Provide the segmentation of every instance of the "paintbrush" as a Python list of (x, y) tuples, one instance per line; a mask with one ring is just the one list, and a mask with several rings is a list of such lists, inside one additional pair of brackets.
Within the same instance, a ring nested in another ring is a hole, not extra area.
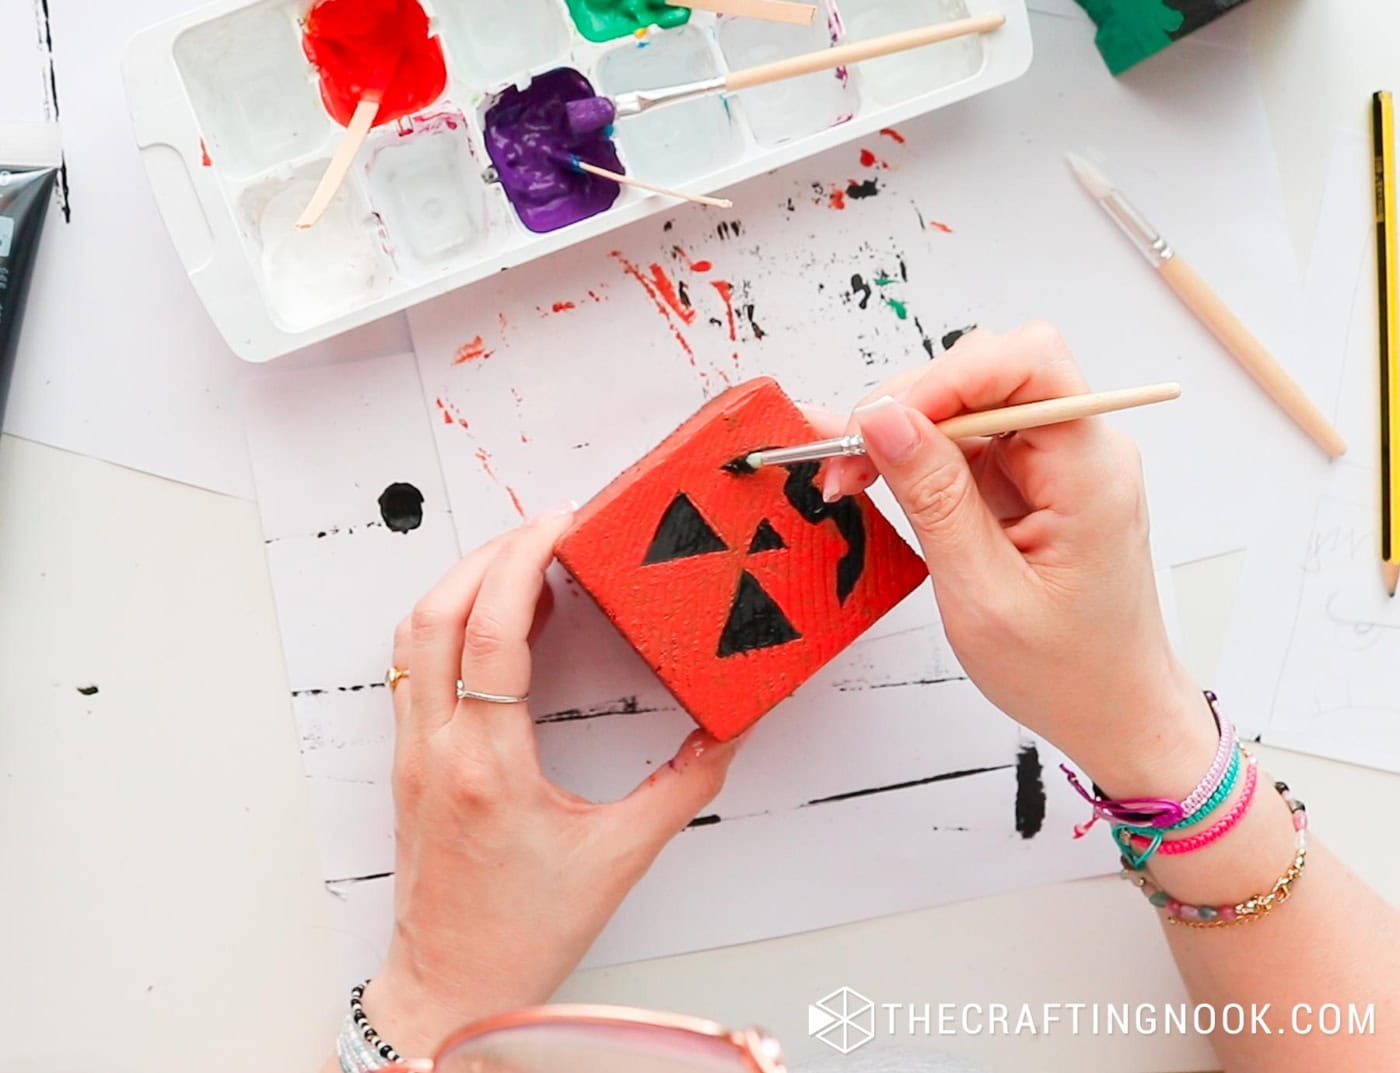
[(1069, 153), (1066, 160), (1081, 184), (1145, 256), (1168, 286), (1271, 398), (1303, 430), (1331, 457), (1338, 457), (1347, 451), (1343, 438), (1276, 359), (1143, 216), (1096, 166), (1077, 154)]
[(563, 150), (551, 150), (549, 155), (552, 160), (574, 171), (587, 173), (619, 184), (697, 204), (721, 208), (731, 208), (733, 203), (730, 199), (692, 193), (652, 183), (584, 161), (576, 154)]
[(811, 25), (817, 9), (814, 4), (794, 2), (790, 0), (666, 0), (667, 5), (711, 12), (715, 14), (749, 18), (800, 25)]
[[(953, 440), (1000, 435), (1172, 400), (1180, 397), (1181, 387), (1174, 382), (1111, 391), (1080, 394), (958, 415), (936, 423), (935, 428)], [(734, 473), (751, 473), (766, 466), (783, 465), (841, 457), (862, 456), (867, 453), (862, 437), (858, 433), (787, 448), (765, 448), (734, 459), (722, 467)]]
[(654, 107), (721, 93), (734, 92), (815, 72), (847, 66), (863, 61), (972, 34), (990, 33), (1005, 24), (1005, 15), (991, 14), (925, 26), (787, 58), (703, 80), (662, 88), (621, 93), (612, 98), (593, 97), (567, 102), (566, 111), (572, 134), (582, 136), (603, 129), (619, 118), (637, 115)]

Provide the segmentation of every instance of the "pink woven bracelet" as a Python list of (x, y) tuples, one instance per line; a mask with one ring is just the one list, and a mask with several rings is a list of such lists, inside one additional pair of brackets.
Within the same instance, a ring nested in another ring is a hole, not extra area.
[(1211, 796), (1219, 785), (1230, 762), (1236, 741), (1236, 729), (1229, 719), (1220, 715), (1216, 706), (1218, 698), (1208, 690), (1205, 695), (1220, 731), (1219, 745), (1211, 766), (1194, 789), (1181, 803), (1183, 815), (1193, 815)]
[[(1247, 759), (1247, 764), (1242, 795), (1232, 808), (1218, 821), (1206, 830), (1183, 839), (1162, 842), (1156, 851), (1165, 856), (1186, 854), (1205, 847), (1221, 838), (1240, 821), (1250, 808), (1257, 788), (1258, 766), (1257, 758), (1244, 749), (1240, 750)], [(1135, 848), (1142, 848), (1148, 844), (1148, 839), (1134, 835), (1131, 840)]]

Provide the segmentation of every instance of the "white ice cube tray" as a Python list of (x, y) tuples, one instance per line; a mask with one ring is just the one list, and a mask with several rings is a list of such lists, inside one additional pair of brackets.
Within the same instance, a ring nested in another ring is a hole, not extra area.
[(935, 22), (999, 12), (1007, 17), (1001, 29), (744, 92), (665, 106), (617, 122), (614, 136), (625, 170), (650, 181), (707, 193), (1013, 80), (1027, 69), (1033, 51), (1024, 0), (819, 0), (816, 21), (805, 27), (693, 12), (687, 24), (597, 44), (579, 34), (563, 0), (422, 0), (448, 61), (448, 84), (443, 97), (423, 111), (374, 129), (335, 202), (317, 227), (299, 233), (292, 226), (343, 133), (321, 104), (316, 72), (302, 54), (300, 21), (311, 0), (226, 1), (143, 31), (127, 47), (124, 74), (135, 134), (163, 218), (197, 292), (223, 336), (240, 358), (259, 363), (677, 204), (673, 199), (625, 187), (611, 209), (553, 232), (533, 233), (522, 225), (490, 170), (481, 118), (503, 88), (560, 66), (577, 68), (602, 95), (682, 83), (813, 50)]

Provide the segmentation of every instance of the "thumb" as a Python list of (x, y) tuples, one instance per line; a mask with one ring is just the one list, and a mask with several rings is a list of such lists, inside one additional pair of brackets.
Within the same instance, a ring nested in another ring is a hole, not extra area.
[(648, 861), (657, 854), (673, 836), (686, 827), (721, 790), (730, 764), (744, 736), (720, 743), (705, 730), (697, 730), (689, 734), (673, 758), (647, 778), (625, 797), (609, 806), (628, 839), (647, 848)]
[(957, 444), (943, 435), (923, 413), (887, 397), (856, 411), (855, 416), (869, 455), (912, 524), (937, 590), (959, 592), (974, 596), (986, 592), (989, 584), (1021, 566), (1020, 556), (983, 499), (967, 461)]

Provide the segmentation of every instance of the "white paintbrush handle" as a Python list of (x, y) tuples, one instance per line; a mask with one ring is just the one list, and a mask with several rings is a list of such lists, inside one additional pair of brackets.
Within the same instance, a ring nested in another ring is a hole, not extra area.
[(730, 91), (737, 91), (814, 72), (854, 64), (862, 61), (967, 35), (993, 32), (1005, 24), (1005, 15), (994, 14), (946, 22), (886, 35), (784, 59), (730, 73), (725, 80), (725, 88)]
[(698, 204), (722, 208), (731, 208), (733, 203), (728, 199), (691, 193), (651, 183), (580, 160), (575, 160), (573, 165), (585, 172), (624, 185)]

